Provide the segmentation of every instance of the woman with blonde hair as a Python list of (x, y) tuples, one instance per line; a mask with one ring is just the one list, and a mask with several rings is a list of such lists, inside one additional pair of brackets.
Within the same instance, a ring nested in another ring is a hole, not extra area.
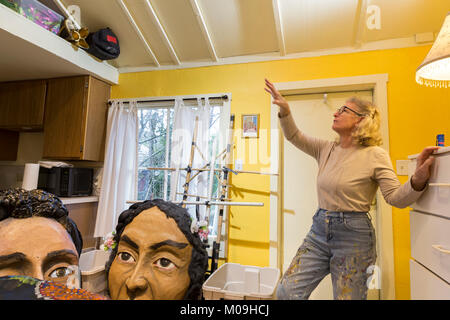
[(368, 212), (378, 187), (387, 203), (395, 207), (404, 208), (417, 200), (425, 189), (430, 175), (430, 168), (434, 160), (431, 154), (439, 147), (426, 147), (419, 156), (415, 173), (403, 186), (399, 181), (393, 169), (388, 153), (380, 147), (382, 143), (380, 131), (380, 112), (372, 103), (353, 97), (334, 113), (332, 128), (339, 136), (336, 141), (328, 141), (308, 136), (298, 129), (290, 112), (290, 108), (287, 102), (270, 81), (265, 79), (266, 91), (271, 94), (274, 103), (280, 107), (278, 115), (283, 132), (287, 140), (302, 151), (315, 158), (318, 163), (317, 190), (319, 207), (314, 216), (312, 226), (278, 285), (277, 299), (308, 299), (311, 293), (328, 273), (331, 273), (334, 299), (367, 299), (367, 283), (376, 260), (376, 248), (375, 233)]

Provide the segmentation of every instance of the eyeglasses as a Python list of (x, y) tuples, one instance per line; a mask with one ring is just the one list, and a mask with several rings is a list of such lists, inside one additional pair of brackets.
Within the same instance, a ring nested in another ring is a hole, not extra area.
[(359, 113), (352, 109), (344, 105), (345, 106), (343, 106), (337, 110), (337, 112), (339, 115), (346, 111), (347, 110), (348, 110), (361, 117), (362, 117), (366, 115)]

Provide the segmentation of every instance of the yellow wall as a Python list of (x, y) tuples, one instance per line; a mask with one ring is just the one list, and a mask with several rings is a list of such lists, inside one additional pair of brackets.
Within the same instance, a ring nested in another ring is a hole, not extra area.
[[(119, 85), (112, 89), (112, 98), (122, 98), (203, 94), (228, 92), (232, 93), (231, 111), (236, 114), (235, 128), (241, 128), (241, 115), (248, 113), (260, 113), (262, 133), (270, 131), (270, 96), (263, 91), (265, 76), (273, 82), (281, 82), (387, 73), (389, 77), (388, 90), (390, 153), (394, 166), (397, 159), (406, 159), (408, 155), (418, 153), (423, 147), (435, 144), (436, 133), (444, 133), (448, 142), (450, 138), (450, 89), (435, 89), (423, 87), (415, 83), (415, 70), (425, 57), (430, 46), (385, 50), (297, 59), (199, 68), (122, 74)], [(265, 266), (269, 265), (269, 176), (241, 175), (232, 177), (233, 186), (231, 193), (234, 201), (265, 202), (265, 207), (232, 207), (229, 232), (230, 237), (229, 252), (229, 262)], [(408, 209), (393, 209), (393, 221), (395, 272), (395, 283), (397, 299), (409, 299), (410, 282), (409, 277), (409, 260), (410, 254)], [(268, 160), (270, 137), (264, 135), (258, 140), (244, 140), (235, 134), (235, 141), (238, 147), (234, 152), (236, 158), (244, 159), (244, 170), (262, 170), (271, 166)], [(404, 177), (400, 177), (402, 183), (406, 181)]]

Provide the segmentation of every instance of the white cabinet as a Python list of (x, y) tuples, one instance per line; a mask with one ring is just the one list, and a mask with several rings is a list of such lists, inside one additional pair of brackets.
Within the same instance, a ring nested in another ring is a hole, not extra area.
[(410, 268), (411, 290), (411, 300), (438, 300), (449, 299), (450, 295), (450, 288), (449, 284), (445, 282), (427, 269), (415, 261), (410, 259)]
[[(439, 150), (440, 151), (434, 155), (435, 159), (435, 162), (432, 168), (432, 172), (426, 192), (412, 205), (413, 209), (424, 212), (432, 213), (450, 218), (450, 147)], [(415, 169), (415, 159), (413, 159), (413, 166)]]
[(438, 275), (446, 281), (450, 283), (450, 221), (441, 217), (428, 214), (424, 214), (416, 211), (411, 211), (410, 216), (411, 254), (414, 259), (425, 266), (433, 272)]
[[(434, 154), (435, 160), (427, 189), (417, 201), (410, 207), (414, 208), (410, 213), (411, 258), (410, 263), (411, 295), (411, 299), (450, 299), (450, 177), (450, 147), (440, 149)], [(410, 171), (410, 175), (414, 172), (415, 162), (417, 155), (408, 157), (413, 160)]]

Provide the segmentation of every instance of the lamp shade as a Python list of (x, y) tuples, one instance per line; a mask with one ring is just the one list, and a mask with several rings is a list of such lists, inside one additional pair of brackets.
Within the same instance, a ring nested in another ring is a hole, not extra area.
[(450, 88), (450, 11), (446, 17), (443, 25), (433, 45), (428, 54), (420, 66), (416, 69), (416, 80), (419, 84), (433, 87)]

